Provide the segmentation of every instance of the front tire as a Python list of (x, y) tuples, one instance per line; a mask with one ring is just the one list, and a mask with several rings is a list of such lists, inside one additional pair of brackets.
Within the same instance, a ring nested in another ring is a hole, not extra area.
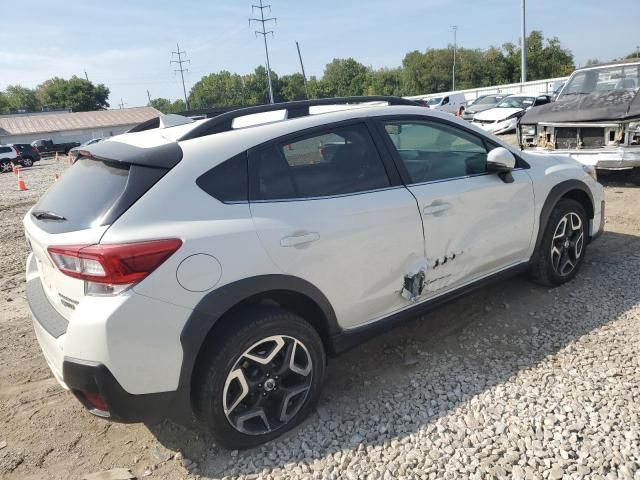
[(7, 160), (4, 160), (0, 161), (0, 173), (7, 173), (11, 172), (13, 168), (11, 162)]
[(275, 438), (299, 424), (315, 406), (320, 392), (324, 374), (325, 354), (322, 341), (314, 328), (299, 316), (284, 309), (273, 307), (256, 307), (240, 311), (226, 322), (227, 328), (206, 346), (205, 354), (199, 361), (194, 379), (193, 405), (196, 418), (211, 431), (218, 444), (231, 449), (241, 449), (253, 447)]
[(23, 158), (21, 162), (24, 167), (29, 167), (33, 166), (33, 163), (32, 159), (27, 157), (28, 158)]
[(549, 217), (542, 240), (532, 260), (531, 271), (531, 276), (534, 281), (544, 286), (553, 287), (563, 284), (573, 279), (578, 272), (585, 256), (588, 239), (588, 219), (584, 207), (577, 201), (570, 199), (562, 199), (556, 206)]

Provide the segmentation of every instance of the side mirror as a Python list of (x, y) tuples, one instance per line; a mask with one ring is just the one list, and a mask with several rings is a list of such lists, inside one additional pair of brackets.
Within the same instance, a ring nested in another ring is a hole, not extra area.
[(516, 161), (514, 155), (508, 150), (502, 147), (496, 147), (488, 153), (487, 160), (487, 169), (488, 171), (497, 173), (505, 183), (512, 183), (513, 179), (511, 172), (515, 167)]

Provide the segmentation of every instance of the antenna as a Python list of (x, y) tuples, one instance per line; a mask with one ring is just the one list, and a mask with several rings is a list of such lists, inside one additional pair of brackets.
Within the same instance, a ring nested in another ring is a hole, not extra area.
[(267, 69), (267, 74), (269, 90), (269, 95), (270, 103), (274, 104), (274, 99), (271, 76), (270, 73), (270, 65), (267, 41), (267, 35), (271, 34), (273, 37), (274, 33), (272, 30), (268, 31), (266, 29), (266, 24), (272, 21), (277, 23), (277, 19), (274, 17), (264, 18), (264, 10), (267, 9), (271, 12), (271, 5), (263, 5), (262, 0), (259, 0), (259, 5), (252, 5), (252, 14), (256, 8), (260, 11), (260, 18), (249, 18), (249, 25), (252, 22), (259, 22), (261, 25), (261, 30), (255, 30), (255, 36), (262, 35), (264, 41)]
[(309, 93), (307, 84), (307, 80), (305, 72), (301, 54), (299, 45), (298, 41), (296, 41), (296, 45), (300, 62), (303, 78), (305, 90), (306, 98), (309, 99)]
[(177, 64), (178, 68), (174, 70), (174, 75), (176, 72), (180, 72), (182, 80), (183, 90), (185, 102), (186, 110), (189, 110), (189, 107), (184, 78), (184, 72), (187, 71), (188, 73), (188, 69), (183, 68), (183, 64), (190, 63), (190, 60), (183, 59), (183, 56), (186, 56), (186, 52), (180, 50), (179, 44), (177, 44), (177, 51), (171, 52), (172, 56), (177, 56), (178, 60), (170, 60), (170, 64)]

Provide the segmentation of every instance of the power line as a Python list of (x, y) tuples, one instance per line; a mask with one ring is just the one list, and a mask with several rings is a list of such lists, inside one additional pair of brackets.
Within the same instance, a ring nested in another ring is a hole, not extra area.
[(190, 63), (190, 60), (183, 60), (182, 56), (187, 54), (186, 52), (180, 50), (179, 44), (177, 44), (177, 51), (171, 52), (172, 56), (177, 55), (178, 60), (171, 60), (169, 64), (177, 64), (180, 66), (174, 70), (174, 73), (179, 71), (181, 75), (183, 90), (185, 101), (186, 110), (189, 110), (189, 107), (184, 78), (184, 72), (187, 71), (188, 73), (188, 69), (183, 68), (183, 63)]
[(121, 97), (121, 100), (119, 104), (118, 105), (120, 109), (121, 109), (125, 108), (126, 104)]
[(271, 76), (270, 75), (270, 65), (267, 41), (267, 35), (269, 34), (274, 35), (273, 30), (267, 31), (265, 24), (272, 21), (277, 23), (277, 19), (274, 17), (264, 18), (264, 10), (269, 8), (269, 14), (271, 11), (271, 5), (263, 5), (261, 0), (259, 0), (259, 5), (252, 5), (252, 14), (255, 9), (259, 9), (260, 13), (260, 18), (249, 18), (249, 25), (252, 22), (260, 22), (262, 29), (261, 31), (257, 30), (255, 32), (256, 38), (259, 34), (263, 36), (266, 58), (269, 93), (270, 103), (274, 104), (274, 99)]
[(296, 45), (300, 62), (303, 78), (305, 90), (306, 98), (309, 99), (309, 93), (307, 84), (307, 80), (305, 72), (301, 54), (299, 45), (298, 41), (296, 41)]
[(454, 37), (453, 59), (452, 80), (452, 90), (455, 91), (455, 78), (456, 64), (457, 42), (457, 34), (458, 26), (456, 25), (452, 25), (452, 29)]

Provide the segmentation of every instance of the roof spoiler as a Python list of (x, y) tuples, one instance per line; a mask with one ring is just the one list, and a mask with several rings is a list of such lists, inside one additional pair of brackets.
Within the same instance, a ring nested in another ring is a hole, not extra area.
[(183, 158), (183, 151), (176, 141), (148, 148), (143, 148), (120, 142), (109, 140), (110, 141), (99, 142), (85, 147), (79, 152), (79, 156), (104, 161), (158, 168), (169, 169), (173, 168)]

